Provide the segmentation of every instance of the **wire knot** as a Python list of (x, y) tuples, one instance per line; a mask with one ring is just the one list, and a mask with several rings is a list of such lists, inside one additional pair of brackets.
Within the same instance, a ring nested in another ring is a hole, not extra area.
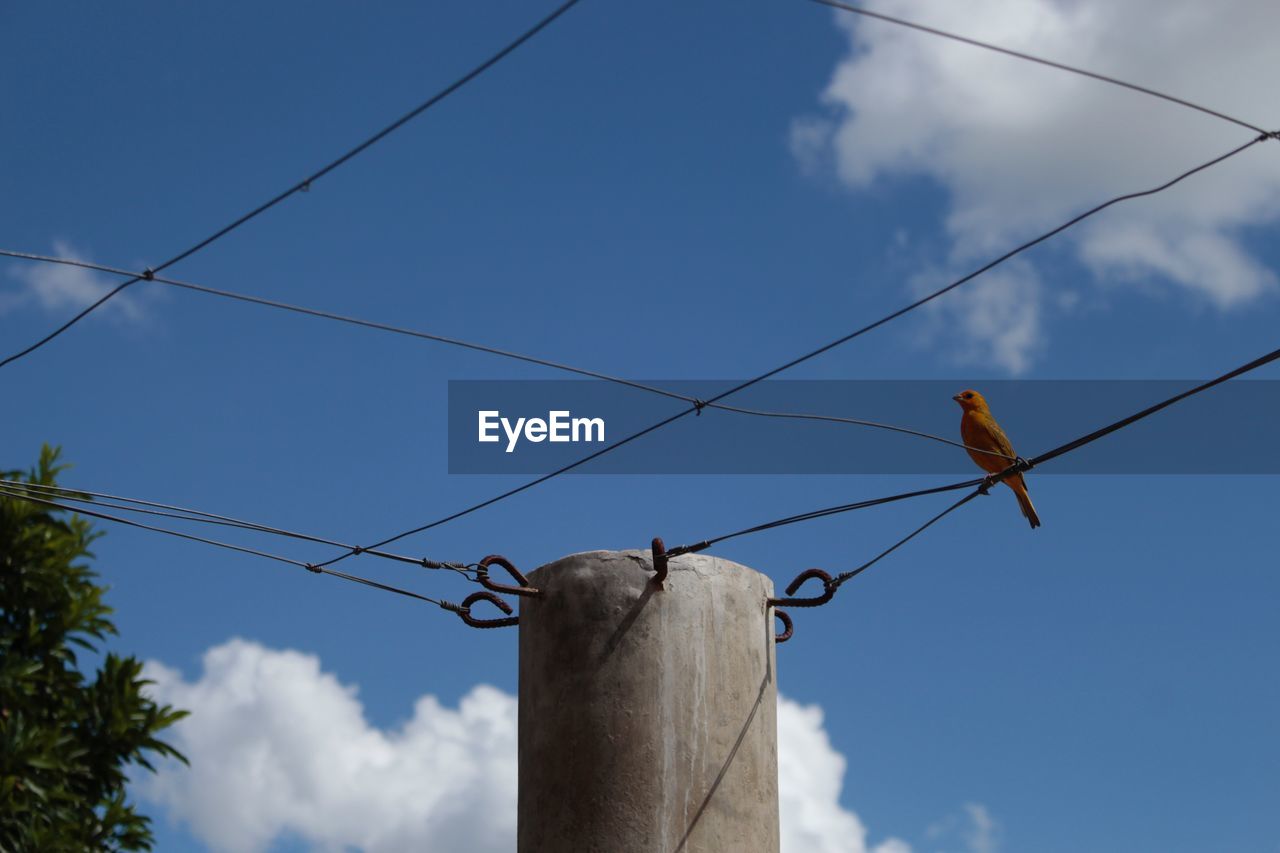
[(697, 398), (694, 398), (692, 402), (695, 408), (695, 416), (700, 416), (703, 409), (710, 405), (708, 402)]
[(322, 573), (322, 568), (314, 564), (307, 563), (309, 564), (305, 564), (304, 568), (310, 572), (318, 574)]
[(366, 549), (362, 546), (353, 546), (351, 549), (351, 555), (356, 556), (360, 555), (365, 552)]
[(155, 277), (155, 271), (151, 268), (147, 266), (141, 274), (141, 278), (149, 281), (153, 281)]

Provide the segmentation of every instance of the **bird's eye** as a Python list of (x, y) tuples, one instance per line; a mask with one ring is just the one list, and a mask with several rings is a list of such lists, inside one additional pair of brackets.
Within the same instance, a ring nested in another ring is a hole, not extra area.
[(967, 392), (962, 396), (966, 399), (972, 399), (973, 395), (971, 392)]

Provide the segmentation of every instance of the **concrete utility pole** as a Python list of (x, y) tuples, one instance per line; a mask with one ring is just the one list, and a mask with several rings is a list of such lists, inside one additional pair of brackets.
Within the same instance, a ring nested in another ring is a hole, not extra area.
[(779, 839), (777, 784), (775, 651), (773, 616), (765, 601), (774, 594), (770, 579), (744, 566), (700, 554), (671, 558), (665, 583), (657, 586), (651, 551), (596, 551), (566, 557), (532, 572), (528, 582), (542, 594), (521, 599), (519, 619), (519, 770), (518, 853), (778, 853)]

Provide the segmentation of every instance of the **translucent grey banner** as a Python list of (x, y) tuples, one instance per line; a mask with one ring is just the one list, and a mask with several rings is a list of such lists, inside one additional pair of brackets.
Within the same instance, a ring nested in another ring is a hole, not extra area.
[[(1019, 454), (1029, 458), (1195, 386), (1198, 380), (806, 380), (764, 382), (726, 400), (725, 404), (758, 410), (871, 420), (958, 440), (961, 411), (951, 397), (969, 387), (982, 393)], [(963, 449), (912, 436), (844, 423), (754, 416), (706, 408), (576, 468), (574, 474), (970, 474), (977, 470)], [(621, 440), (689, 404), (598, 380), (468, 381), (449, 382), (448, 461), (450, 474), (545, 474)], [(1280, 465), (1280, 380), (1235, 380), (1185, 401), (1037, 469), (1037, 474), (1278, 474)], [(704, 400), (736, 384), (733, 380), (645, 380), (646, 384)]]

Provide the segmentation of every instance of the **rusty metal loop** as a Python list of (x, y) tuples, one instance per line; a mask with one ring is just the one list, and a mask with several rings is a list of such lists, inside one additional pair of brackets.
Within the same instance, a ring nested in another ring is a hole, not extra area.
[[(457, 613), (464, 622), (471, 627), (485, 629), (490, 628), (509, 627), (518, 625), (519, 620), (517, 616), (512, 616), (513, 610), (509, 604), (492, 592), (478, 591), (468, 596), (460, 606), (442, 602), (442, 606)], [(508, 616), (504, 618), (478, 619), (471, 615), (471, 606), (481, 600), (491, 603)]]
[[(520, 596), (540, 596), (540, 591), (530, 586), (527, 578), (509, 561), (501, 555), (490, 555), (481, 560), (476, 571), (479, 582), (488, 590)], [(520, 586), (513, 586), (494, 582), (489, 578), (488, 569), (491, 564), (497, 564), (504, 568)]]
[[(810, 568), (799, 574), (786, 588), (787, 597), (768, 599), (770, 605), (785, 605), (795, 607), (815, 607), (825, 604), (831, 600), (837, 589), (833, 582), (833, 578), (824, 570), (817, 568)], [(799, 598), (792, 597), (801, 586), (807, 581), (815, 578), (821, 580), (825, 589), (819, 597)]]
[(793, 636), (794, 630), (794, 626), (791, 617), (785, 611), (774, 609), (774, 617), (782, 622), (784, 626), (784, 631), (780, 634), (775, 634), (775, 643), (782, 643), (788, 641)]
[(668, 563), (668, 557), (663, 540), (658, 537), (653, 537), (651, 545), (652, 561), (656, 573), (652, 581), (654, 585), (661, 588), (666, 580), (669, 568)]

